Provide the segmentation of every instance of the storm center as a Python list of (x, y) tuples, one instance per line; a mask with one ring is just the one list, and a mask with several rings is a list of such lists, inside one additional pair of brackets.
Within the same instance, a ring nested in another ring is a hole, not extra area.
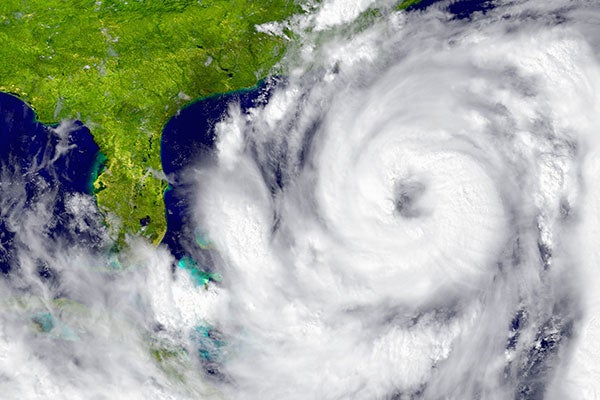
[(412, 179), (410, 180), (404, 180), (396, 183), (394, 189), (394, 212), (404, 218), (416, 218), (422, 215), (425, 211), (418, 205), (421, 199), (426, 190), (426, 186), (421, 182)]

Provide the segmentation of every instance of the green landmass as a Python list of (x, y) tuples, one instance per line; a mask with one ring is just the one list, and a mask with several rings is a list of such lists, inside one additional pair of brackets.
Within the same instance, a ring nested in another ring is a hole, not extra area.
[(421, 2), (423, 0), (402, 0), (398, 5), (398, 9), (404, 10), (408, 8)]
[(160, 242), (166, 229), (163, 193), (168, 184), (161, 178), (160, 141), (162, 127), (183, 105), (193, 99), (252, 86), (266, 75), (283, 54), (285, 44), (282, 39), (257, 32), (254, 25), (280, 20), (301, 11), (300, 5), (290, 0), (1, 0), (0, 9), (0, 90), (16, 94), (34, 108), (41, 122), (52, 124), (64, 119), (79, 119), (88, 126), (106, 159), (104, 169), (94, 182), (95, 194), (99, 208), (103, 212), (115, 238), (122, 238), (124, 233), (142, 234), (155, 243)]

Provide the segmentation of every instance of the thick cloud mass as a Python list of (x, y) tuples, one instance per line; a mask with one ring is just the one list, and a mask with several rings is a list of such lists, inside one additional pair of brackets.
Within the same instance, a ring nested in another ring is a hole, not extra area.
[(598, 7), (582, 2), (547, 2), (527, 1), (499, 7), (466, 20), (457, 20), (437, 9), (411, 15), (391, 13), (367, 29), (358, 26), (328, 35), (307, 36), (286, 84), (279, 87), (267, 104), (248, 115), (234, 111), (218, 128), (218, 163), (198, 170), (198, 214), (221, 256), (227, 291), (218, 320), (222, 330), (233, 334), (238, 349), (222, 367), (235, 385), (224, 390), (233, 397), (270, 399), (341, 398), (488, 398), (590, 398), (597, 393), (593, 345), (597, 329), (593, 321), (595, 250), (597, 219), (596, 193), (599, 65), (597, 57)]
[[(359, 16), (370, 1), (325, 2), (322, 8), (286, 23), (301, 41), (281, 64), (287, 78), (274, 80), (269, 97), (248, 112), (232, 103), (229, 114), (217, 125), (215, 156), (192, 167), (188, 173), (198, 228), (211, 239), (211, 269), (222, 274), (223, 283), (197, 287), (185, 269), (171, 269), (175, 261), (165, 248), (154, 249), (136, 239), (118, 259), (100, 247), (93, 252), (59, 241), (48, 244), (34, 228), (42, 209), (13, 209), (24, 227), (18, 234), (20, 268), (2, 283), (3, 305), (0, 310), (0, 380), (10, 398), (122, 398), (332, 399), (590, 399), (600, 397), (600, 245), (600, 58), (600, 7), (591, 1), (544, 0), (513, 1), (461, 20), (444, 11), (446, 3), (411, 13), (397, 12), (383, 3), (377, 17)], [(66, 202), (81, 225), (94, 218), (92, 203), (81, 195)], [(40, 260), (54, 269), (56, 280), (41, 279), (34, 266)], [(276, 34), (285, 27), (272, 24), (259, 29)]]

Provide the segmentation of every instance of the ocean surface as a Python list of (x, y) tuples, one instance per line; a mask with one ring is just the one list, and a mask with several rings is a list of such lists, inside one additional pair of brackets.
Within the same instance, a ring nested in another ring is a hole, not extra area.
[[(93, 192), (93, 181), (101, 166), (99, 162), (103, 157), (88, 128), (78, 121), (71, 121), (62, 126), (48, 126), (37, 121), (35, 112), (25, 103), (13, 95), (0, 92), (0, 194), (2, 207), (0, 213), (0, 270), (7, 274), (18, 262), (14, 257), (14, 246), (15, 232), (21, 228), (23, 212), (35, 208), (40, 200), (46, 200), (48, 196), (53, 196), (52, 207), (49, 211), (53, 217), (48, 224), (38, 228), (52, 240), (61, 236), (64, 240), (93, 243), (93, 233), (86, 230), (78, 232), (71, 229), (73, 215), (65, 208), (65, 201), (69, 195), (78, 194), (90, 196)], [(40, 274), (49, 276), (50, 271), (46, 266), (40, 265)], [(15, 209), (23, 211), (15, 214)]]

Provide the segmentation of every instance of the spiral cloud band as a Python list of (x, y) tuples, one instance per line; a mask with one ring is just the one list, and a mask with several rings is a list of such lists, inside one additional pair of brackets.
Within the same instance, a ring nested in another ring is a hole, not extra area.
[[(216, 322), (242, 350), (225, 361), (223, 372), (235, 382), (234, 393), (245, 398), (350, 398), (361, 399), (384, 398), (591, 398), (599, 394), (587, 348), (593, 344), (597, 326), (583, 328), (589, 315), (597, 250), (583, 248), (597, 242), (596, 178), (589, 170), (597, 171), (598, 99), (598, 7), (587, 2), (523, 1), (473, 15), (469, 21), (453, 19), (438, 8), (409, 15), (393, 13), (368, 28), (332, 33), (328, 38), (308, 35), (286, 83), (278, 85), (267, 103), (247, 114), (233, 108), (218, 128), (218, 162), (198, 170), (198, 216), (215, 244), (228, 285)], [(585, 377), (579, 368), (591, 368)]]
[[(181, 237), (181, 248), (195, 248), (216, 282), (201, 274), (191, 260), (175, 257), (164, 244), (155, 249), (141, 239), (129, 239), (127, 250), (115, 255), (90, 195), (63, 195), (40, 176), (34, 196), (22, 201), (26, 180), (74, 149), (64, 144), (78, 126), (64, 122), (48, 135), (61, 146), (45, 152), (23, 172), (12, 165), (0, 164), (0, 222), (12, 232), (11, 271), (0, 282), (0, 397), (11, 399), (63, 398), (76, 399), (425, 399), (599, 399), (600, 395), (600, 124), (600, 6), (593, 0), (521, 0), (488, 2), (484, 10), (460, 15), (450, 10), (464, 2), (442, 1), (420, 10), (398, 11), (392, 1), (330, 0), (306, 7), (306, 12), (283, 23), (256, 27), (263, 32), (297, 40), (276, 71), (285, 72), (266, 81), (267, 89), (251, 107), (233, 102), (214, 128), (215, 147), (203, 150), (184, 173), (166, 179), (187, 189), (196, 238)], [(47, 234), (59, 222), (72, 240)], [(51, 213), (58, 201), (64, 212), (57, 223)]]

